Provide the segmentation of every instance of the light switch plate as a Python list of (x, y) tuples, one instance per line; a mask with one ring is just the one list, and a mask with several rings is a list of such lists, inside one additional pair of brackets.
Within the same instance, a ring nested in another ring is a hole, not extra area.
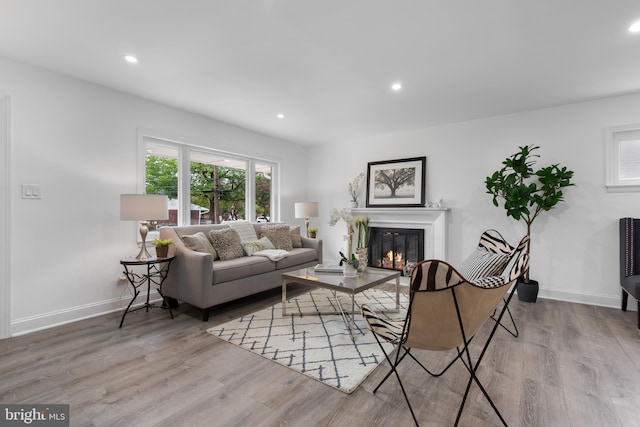
[(42, 194), (41, 187), (37, 185), (27, 185), (23, 184), (22, 187), (22, 198), (25, 199), (40, 199), (42, 198)]

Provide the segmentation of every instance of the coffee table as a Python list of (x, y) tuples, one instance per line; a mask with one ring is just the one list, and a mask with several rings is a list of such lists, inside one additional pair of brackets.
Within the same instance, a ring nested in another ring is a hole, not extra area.
[[(378, 286), (395, 279), (396, 305), (395, 309), (387, 310), (383, 312), (398, 312), (400, 308), (399, 296), (400, 290), (400, 271), (374, 268), (367, 267), (365, 271), (359, 272), (356, 278), (346, 278), (340, 273), (323, 273), (317, 272), (312, 268), (308, 268), (286, 272), (282, 274), (282, 316), (287, 316), (287, 285), (292, 282), (330, 290), (337, 302), (338, 311), (328, 312), (316, 312), (318, 311), (300, 313), (304, 315), (315, 315), (340, 314), (349, 330), (352, 340), (355, 340), (354, 332), (355, 328), (354, 318), (355, 312), (355, 295), (371, 288)], [(344, 311), (338, 297), (338, 293), (343, 293), (351, 296), (351, 310)]]

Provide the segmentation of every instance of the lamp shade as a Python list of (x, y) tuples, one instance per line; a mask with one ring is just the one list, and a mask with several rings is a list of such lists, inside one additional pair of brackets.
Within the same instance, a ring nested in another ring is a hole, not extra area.
[(149, 194), (121, 194), (120, 199), (120, 220), (164, 220), (169, 219), (168, 212), (168, 197), (165, 195)]
[(318, 202), (296, 202), (295, 205), (295, 218), (301, 218), (318, 217)]

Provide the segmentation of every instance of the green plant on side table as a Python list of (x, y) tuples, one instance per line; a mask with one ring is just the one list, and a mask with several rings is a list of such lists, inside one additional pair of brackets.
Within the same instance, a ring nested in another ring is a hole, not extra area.
[[(539, 155), (534, 153), (541, 147), (532, 145), (518, 147), (520, 151), (504, 159), (502, 168), (486, 178), (485, 183), (487, 192), (493, 196), (493, 203), (496, 207), (500, 206), (498, 199), (502, 199), (506, 215), (516, 220), (525, 222), (529, 239), (527, 250), (530, 254), (531, 225), (541, 212), (552, 210), (559, 202), (563, 201), (563, 188), (575, 185), (571, 182), (574, 172), (558, 164), (554, 164), (534, 170)], [(539, 285), (537, 281), (530, 279), (528, 268), (524, 276), (523, 286), (518, 286), (518, 297), (521, 301), (530, 302), (536, 302)]]
[(173, 245), (173, 240), (171, 239), (163, 239), (157, 238), (152, 241), (152, 245), (155, 246), (156, 250), (156, 256), (159, 258), (164, 258), (168, 256), (168, 248), (172, 243)]
[(317, 228), (315, 227), (311, 227), (308, 229), (309, 237), (312, 238), (316, 238), (317, 230)]
[(343, 252), (339, 252), (341, 258), (339, 264), (341, 266), (343, 266), (343, 275), (346, 277), (357, 277), (357, 270), (359, 266), (359, 261), (355, 254), (353, 253), (350, 254), (350, 257), (347, 257)]

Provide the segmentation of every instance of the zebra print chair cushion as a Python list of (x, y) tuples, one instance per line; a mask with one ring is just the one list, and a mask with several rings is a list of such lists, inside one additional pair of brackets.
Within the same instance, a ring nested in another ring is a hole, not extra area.
[(479, 244), (478, 248), (483, 248), (492, 253), (512, 255), (515, 249), (516, 249), (508, 243), (506, 241), (498, 231), (491, 229), (484, 231), (480, 238)]
[(397, 344), (402, 341), (402, 337), (405, 320), (400, 320), (396, 321), (385, 318), (383, 314), (379, 314), (374, 311), (367, 305), (363, 304), (361, 307), (362, 314), (371, 330), (379, 337), (390, 343)]

